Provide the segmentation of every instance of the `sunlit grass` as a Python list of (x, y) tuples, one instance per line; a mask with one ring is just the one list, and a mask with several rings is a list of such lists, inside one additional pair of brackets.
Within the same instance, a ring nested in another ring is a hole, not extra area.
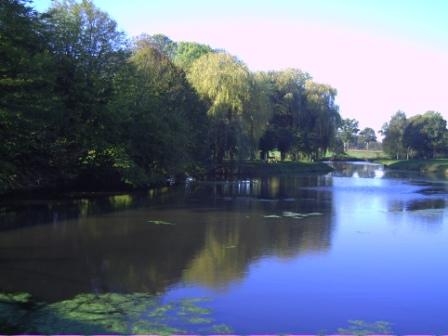
[(351, 149), (347, 151), (347, 155), (354, 158), (366, 160), (376, 160), (384, 158), (388, 157), (387, 156), (383, 151), (379, 150), (359, 150)]

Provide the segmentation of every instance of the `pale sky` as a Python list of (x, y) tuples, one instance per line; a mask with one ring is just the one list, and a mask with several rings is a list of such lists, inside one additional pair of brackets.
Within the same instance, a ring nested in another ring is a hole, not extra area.
[[(298, 68), (311, 74), (315, 81), (330, 84), (338, 90), (337, 101), (342, 118), (354, 118), (358, 120), (361, 128), (371, 127), (378, 131), (398, 109), (410, 116), (432, 110), (439, 111), (448, 121), (448, 0), (246, 0), (125, 0), (93, 0), (97, 6), (108, 13), (130, 37), (143, 33), (152, 34), (163, 33), (175, 41), (191, 41), (208, 44), (213, 48), (224, 49), (246, 63), (251, 70), (279, 70), (290, 67)], [(45, 12), (52, 0), (34, 0), (34, 8)]]

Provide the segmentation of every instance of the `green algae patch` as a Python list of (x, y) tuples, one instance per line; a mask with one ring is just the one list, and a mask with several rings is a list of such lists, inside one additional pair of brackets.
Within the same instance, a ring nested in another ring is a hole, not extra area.
[(4, 333), (61, 334), (149, 334), (168, 335), (178, 333), (210, 333), (219, 330), (232, 330), (223, 324), (215, 324), (211, 310), (203, 305), (208, 300), (199, 298), (188, 299), (172, 302), (164, 303), (159, 296), (142, 293), (122, 294), (117, 293), (97, 294), (81, 294), (71, 299), (49, 304), (33, 302), (30, 294), (0, 294), (0, 319), (2, 323), (0, 331)]

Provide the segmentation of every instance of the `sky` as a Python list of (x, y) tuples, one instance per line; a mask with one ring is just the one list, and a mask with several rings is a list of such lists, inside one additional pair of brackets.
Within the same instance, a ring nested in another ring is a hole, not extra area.
[[(238, 57), (253, 71), (281, 70), (287, 68), (297, 68), (309, 73), (315, 81), (333, 86), (338, 92), (337, 100), (342, 118), (353, 118), (359, 121), (360, 128), (371, 127), (378, 132), (397, 110), (403, 110), (408, 117), (431, 110), (438, 111), (448, 121), (448, 19), (448, 1), (442, 0), (201, 0), (93, 0), (97, 7), (106, 12), (117, 22), (119, 29), (133, 37), (142, 33), (166, 35), (174, 41), (191, 41), (208, 44), (213, 48), (223, 49)], [(33, 7), (43, 13), (50, 5), (52, 0), (34, 0)]]

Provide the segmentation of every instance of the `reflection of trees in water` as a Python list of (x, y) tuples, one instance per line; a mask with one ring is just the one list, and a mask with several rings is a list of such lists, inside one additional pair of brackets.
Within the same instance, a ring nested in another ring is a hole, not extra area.
[(349, 177), (372, 178), (379, 178), (383, 177), (385, 173), (382, 165), (369, 163), (358, 163), (336, 162), (332, 162), (330, 165), (335, 169), (334, 176), (343, 177)]
[[(76, 200), (56, 202), (38, 202), (39, 206), (45, 204), (45, 211), (28, 212), (29, 217), (23, 228), (3, 231), (0, 235), (2, 277), (0, 277), (0, 290), (9, 292), (26, 291), (45, 301), (55, 301), (86, 292), (161, 292), (182, 278), (212, 285), (219, 285), (240, 278), (251, 262), (266, 254), (291, 257), (303, 252), (323, 251), (329, 247), (331, 235), (331, 193), (303, 188), (326, 182), (316, 176), (311, 178), (289, 178), (283, 177), (260, 180), (249, 195), (227, 189), (224, 184), (207, 184), (195, 186), (188, 194), (170, 193), (159, 195), (127, 195), (109, 196), (91, 200)], [(282, 215), (283, 211), (306, 213), (319, 212), (322, 216), (299, 219), (295, 218), (263, 218), (270, 214)], [(157, 221), (172, 223), (176, 225), (156, 225)], [(23, 218), (22, 213), (10, 223)]]
[(445, 199), (429, 198), (420, 198), (407, 201), (394, 201), (389, 204), (389, 212), (400, 212), (407, 213), (413, 217), (407, 221), (411, 224), (422, 226), (428, 229), (437, 229), (443, 226), (445, 211), (447, 204)]
[(145, 206), (149, 201), (157, 204), (170, 201), (174, 197), (173, 193), (169, 193), (170, 189), (166, 188), (152, 189), (147, 192), (143, 192), (130, 194), (108, 195), (95, 194), (58, 196), (54, 198), (19, 199), (3, 200), (0, 203), (0, 230), (15, 229), (22, 227), (61, 222), (62, 221), (83, 218), (89, 216)]
[[(37, 226), (21, 230), (11, 230), (0, 235), (2, 277), (0, 277), (0, 289), (7, 292), (24, 291), (30, 292), (38, 298), (48, 301), (58, 300), (84, 292), (95, 292), (100, 293), (114, 291), (123, 292), (142, 291), (154, 293), (164, 291), (166, 287), (179, 279), (186, 264), (203, 244), (203, 227), (199, 225), (154, 225), (147, 222), (152, 212), (139, 210), (110, 215), (89, 217), (78, 221), (66, 221), (50, 226)], [(174, 213), (170, 217), (163, 213), (163, 218), (178, 224), (183, 215)]]
[[(203, 220), (207, 223), (205, 234), (205, 245), (192, 260), (184, 272), (184, 279), (214, 287), (223, 287), (233, 281), (243, 278), (250, 263), (265, 255), (275, 255), (280, 257), (291, 258), (301, 254), (326, 251), (329, 247), (331, 236), (331, 193), (305, 188), (328, 183), (323, 177), (316, 176), (303, 178), (284, 177), (272, 177), (250, 183), (243, 182), (247, 189), (238, 187), (238, 181), (232, 184), (222, 185), (211, 192), (214, 198), (226, 202), (226, 207), (232, 211), (215, 211), (205, 212)], [(286, 217), (282, 215), (285, 211), (301, 213), (320, 212), (321, 216), (297, 218)], [(274, 215), (267, 219), (265, 215)]]
[(205, 246), (195, 257), (184, 272), (184, 280), (195, 282), (213, 287), (223, 287), (233, 281), (243, 278), (248, 267), (251, 263), (261, 257), (268, 255), (273, 255), (285, 258), (292, 258), (302, 254), (326, 251), (330, 247), (331, 224), (329, 215), (302, 219), (282, 218), (263, 218), (258, 212), (246, 216), (242, 214), (234, 214), (227, 223), (217, 223), (215, 215), (211, 213), (206, 230)]

